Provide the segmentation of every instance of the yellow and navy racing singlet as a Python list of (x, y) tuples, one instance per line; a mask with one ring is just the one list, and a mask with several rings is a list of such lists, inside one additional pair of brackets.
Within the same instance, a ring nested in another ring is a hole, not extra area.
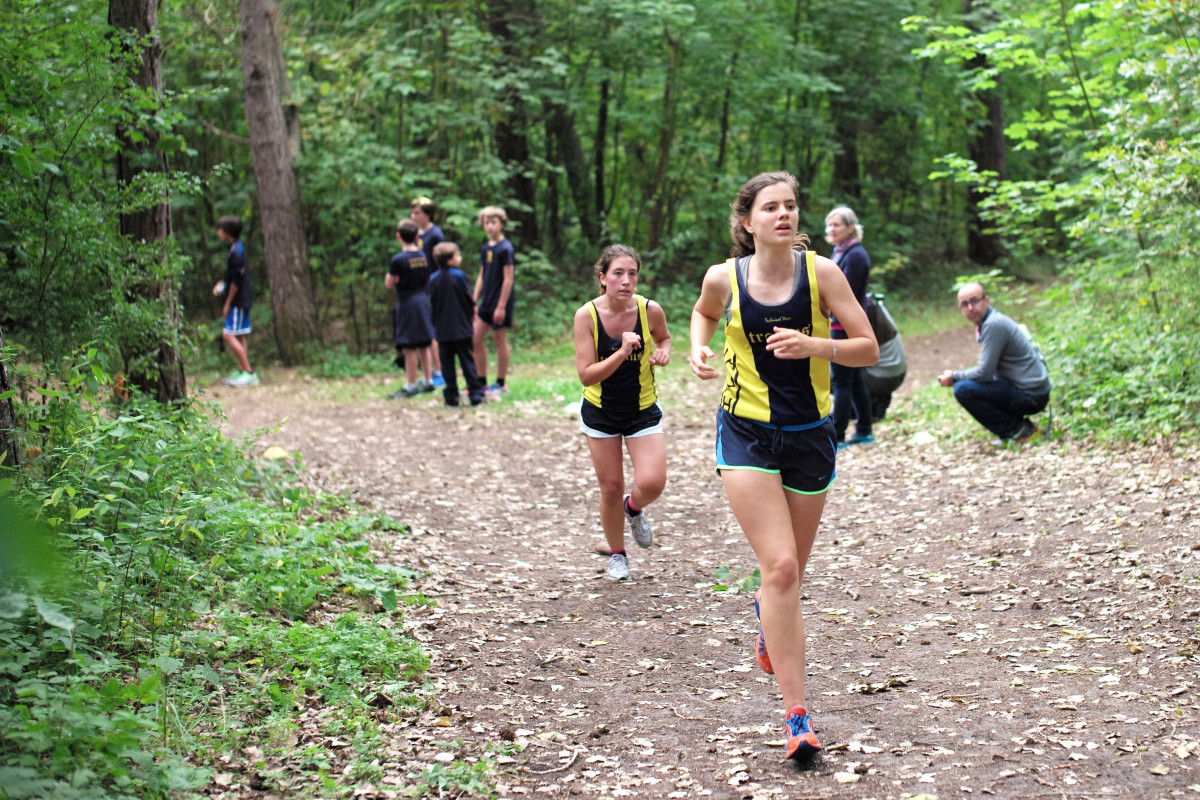
[[(631, 353), (612, 375), (597, 384), (584, 387), (583, 399), (595, 406), (616, 413), (641, 411), (657, 402), (657, 389), (650, 357), (654, 347), (647, 315), (647, 299), (640, 295), (634, 295), (637, 305), (638, 317), (633, 331), (641, 337), (642, 347)], [(594, 301), (587, 305), (593, 324), (593, 340), (597, 362), (603, 361), (621, 348), (621, 339), (611, 337), (603, 327)]]
[(749, 258), (727, 260), (731, 290), (725, 333), (724, 355), (726, 374), (721, 406), (730, 414), (753, 421), (775, 426), (804, 428), (820, 423), (831, 411), (829, 361), (819, 358), (781, 359), (766, 351), (766, 340), (777, 327), (795, 329), (814, 337), (829, 338), (829, 320), (821, 313), (815, 266), (815, 254), (808, 250), (803, 269), (800, 254), (796, 253), (796, 277), (791, 295), (782, 303), (770, 305), (757, 302), (746, 292), (746, 274)]

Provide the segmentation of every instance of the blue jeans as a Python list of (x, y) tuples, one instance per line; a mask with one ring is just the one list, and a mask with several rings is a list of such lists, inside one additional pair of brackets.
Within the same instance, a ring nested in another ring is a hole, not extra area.
[(1048, 403), (1049, 394), (1032, 394), (1004, 380), (996, 379), (989, 382), (962, 380), (955, 382), (953, 388), (955, 398), (966, 411), (991, 432), (1002, 439), (1010, 439), (1018, 433), (1026, 417), (1042, 411)]
[[(856, 432), (859, 437), (871, 436), (872, 428), (871, 398), (866, 383), (865, 368), (831, 364), (831, 379), (834, 404), (833, 411), (834, 433), (836, 441), (843, 442), (851, 418), (856, 420)], [(830, 338), (843, 341), (849, 337), (844, 330), (833, 329)]]

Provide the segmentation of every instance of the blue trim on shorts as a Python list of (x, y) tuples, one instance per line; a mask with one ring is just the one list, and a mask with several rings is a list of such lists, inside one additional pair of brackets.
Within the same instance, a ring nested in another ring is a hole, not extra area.
[(229, 310), (224, 323), (224, 333), (238, 336), (251, 334), (251, 323), (248, 309), (243, 309), (234, 305)]
[[(735, 416), (724, 409), (718, 409), (715, 449), (716, 471), (729, 470), (753, 471), (781, 475), (781, 484), (785, 490), (802, 495), (818, 495), (828, 490), (836, 478), (836, 448), (829, 415), (816, 423), (798, 426), (774, 426)], [(748, 434), (729, 431), (728, 439), (736, 455), (745, 456), (747, 463), (730, 464), (725, 457), (726, 446), (724, 441), (728, 422), (735, 419), (740, 424), (750, 423), (759, 431), (772, 433), (771, 454), (764, 454), (758, 448), (765, 445), (765, 441), (749, 442), (744, 437)], [(785, 459), (784, 450), (792, 450), (795, 456), (797, 444), (810, 455), (816, 455), (819, 463), (828, 463), (830, 476), (823, 486), (813, 489), (801, 489), (788, 485), (787, 479), (812, 485), (821, 473), (806, 469), (804, 465), (812, 465), (806, 458), (801, 462), (780, 461), (780, 457)], [(786, 442), (780, 438), (784, 435), (812, 431), (821, 426), (829, 427), (827, 461), (821, 454), (814, 454), (808, 444), (796, 441)], [(754, 464), (757, 459), (762, 464)], [(789, 477), (784, 477), (785, 469)]]

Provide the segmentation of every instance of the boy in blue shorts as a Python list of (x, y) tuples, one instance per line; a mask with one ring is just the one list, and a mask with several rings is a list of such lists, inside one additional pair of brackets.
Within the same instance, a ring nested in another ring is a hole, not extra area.
[(217, 223), (217, 235), (229, 248), (223, 279), (212, 288), (214, 296), (224, 296), (223, 313), (224, 320), (223, 341), (236, 358), (239, 370), (221, 381), (225, 385), (238, 387), (259, 385), (259, 380), (248, 360), (246, 338), (251, 331), (250, 310), (252, 303), (252, 292), (245, 257), (244, 246), (240, 239), (243, 227), (241, 218), (231, 215), (221, 217)]
[(436, 271), (429, 280), (429, 296), (441, 367), (445, 380), (443, 392), (446, 406), (460, 406), (455, 358), (461, 366), (467, 389), (467, 393), (472, 406), (482, 405), (485, 398), (485, 387), (476, 370), (473, 353), (473, 329), (474, 301), (467, 278), (461, 270), (462, 256), (456, 244), (441, 241), (434, 249)]
[(495, 399), (507, 393), (506, 378), (509, 368), (510, 353), (507, 332), (513, 326), (515, 257), (512, 243), (503, 236), (508, 217), (504, 210), (495, 206), (487, 206), (479, 212), (479, 221), (489, 238), (482, 248), (480, 258), (480, 270), (474, 289), (477, 311), (474, 323), (474, 358), (479, 375), (486, 385), (487, 361), (486, 337), (490, 328), (496, 353), (497, 367), (497, 380), (487, 388), (488, 397)]

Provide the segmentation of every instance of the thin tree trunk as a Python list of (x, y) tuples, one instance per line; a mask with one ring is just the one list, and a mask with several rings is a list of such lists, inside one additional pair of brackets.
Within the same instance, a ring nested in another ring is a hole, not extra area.
[[(8, 468), (16, 468), (20, 464), (17, 440), (18, 427), (12, 397), (7, 395), (11, 391), (11, 387), (6, 367), (2, 359), (0, 362), (0, 476)], [(3, 351), (4, 344), (2, 327), (0, 330), (0, 351)]]
[[(509, 218), (516, 223), (517, 233), (514, 237), (518, 242), (528, 246), (540, 248), (541, 244), (537, 214), (536, 183), (528, 139), (528, 123), (526, 109), (519, 87), (510, 82), (499, 93), (504, 112), (494, 128), (498, 157), (508, 172), (506, 184), (509, 195), (519, 205), (507, 210)], [(496, 39), (506, 60), (514, 68), (525, 63), (524, 30), (538, 17), (533, 0), (494, 0), (487, 5), (487, 22), (489, 30)]]
[(664, 34), (668, 48), (667, 74), (664, 85), (655, 168), (647, 196), (649, 201), (648, 218), (647, 248), (653, 250), (659, 247), (662, 241), (666, 218), (668, 201), (667, 175), (669, 170), (675, 126), (675, 109), (674, 86), (677, 76), (681, 37), (672, 35), (669, 25), (664, 25)]
[(319, 344), (320, 338), (303, 226), (298, 186), (289, 149), (288, 128), (281, 99), (287, 92), (281, 49), (274, 23), (279, 10), (273, 0), (241, 0), (242, 56), (246, 115), (258, 188), (258, 203), (262, 218), (266, 260), (276, 339), (281, 358), (286, 365), (300, 364), (309, 357), (311, 346)]
[(594, 142), (593, 159), (594, 190), (595, 206), (599, 222), (606, 231), (607, 227), (605, 218), (607, 209), (605, 190), (606, 146), (609, 106), (610, 79), (606, 76), (600, 83), (600, 94)]
[[(1006, 145), (1004, 137), (1004, 118), (1001, 76), (997, 75), (992, 89), (975, 93), (975, 98), (982, 106), (985, 112), (981, 121), (969, 120), (968, 143), (968, 155), (980, 171), (992, 172), (1002, 180), (1006, 178)], [(1004, 253), (1003, 245), (997, 234), (985, 232), (986, 223), (980, 212), (980, 205), (987, 195), (972, 186), (967, 198), (967, 254), (970, 261), (983, 266), (993, 265)], [(962, 11), (967, 27), (978, 31), (978, 25), (973, 16), (973, 0), (962, 0)], [(976, 72), (987, 67), (987, 57), (981, 54), (965, 64), (967, 72)]]
[[(141, 293), (161, 304), (166, 318), (165, 337), (145, 344), (152, 349), (156, 369), (136, 368), (128, 380), (145, 392), (152, 393), (160, 403), (183, 399), (186, 395), (186, 381), (182, 362), (172, 334), (180, 329), (182, 323), (173, 282), (168, 278), (155, 278), (144, 283)], [(110, 0), (109, 24), (118, 29), (135, 32), (140, 43), (140, 65), (133, 77), (136, 85), (159, 99), (162, 93), (162, 45), (157, 33), (156, 0)], [(167, 173), (169, 168), (165, 155), (156, 151), (160, 135), (156, 125), (139, 127), (119, 126), (117, 133), (121, 146), (116, 159), (117, 180), (124, 187), (129, 187), (145, 172)], [(160, 201), (151, 207), (120, 215), (120, 231), (136, 247), (143, 243), (155, 243), (157, 250), (156, 258), (160, 267), (168, 258), (167, 244), (172, 234), (169, 199), (164, 187)], [(126, 354), (136, 357), (144, 354)]]

